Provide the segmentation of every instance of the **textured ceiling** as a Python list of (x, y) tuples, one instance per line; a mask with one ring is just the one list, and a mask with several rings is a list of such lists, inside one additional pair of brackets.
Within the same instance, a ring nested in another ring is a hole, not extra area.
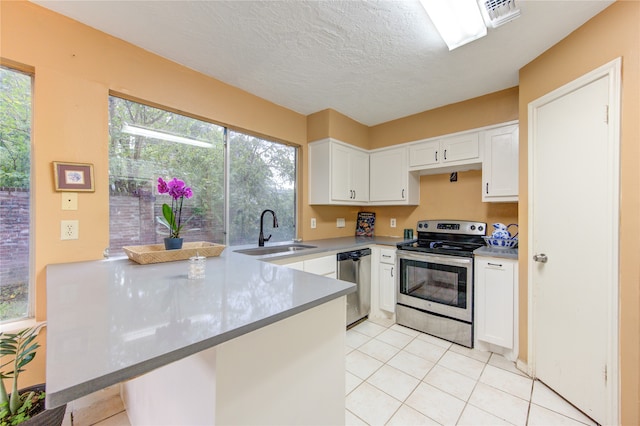
[(373, 125), (518, 85), (518, 70), (613, 2), (602, 0), (519, 1), (521, 17), (497, 29), (490, 29), (486, 37), (450, 52), (435, 30), (418, 0), (320, 1), (295, 0), (273, 1), (173, 1), (31, 0), (36, 3), (186, 66), (305, 115), (329, 108), (336, 110), (366, 125)]

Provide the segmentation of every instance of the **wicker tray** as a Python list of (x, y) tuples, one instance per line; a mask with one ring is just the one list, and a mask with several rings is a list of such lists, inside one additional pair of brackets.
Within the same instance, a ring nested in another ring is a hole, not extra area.
[(146, 264), (185, 260), (197, 255), (208, 257), (215, 257), (220, 255), (226, 246), (207, 242), (185, 242), (182, 249), (172, 250), (165, 250), (164, 244), (137, 246), (127, 246), (122, 248), (130, 259), (140, 264)]

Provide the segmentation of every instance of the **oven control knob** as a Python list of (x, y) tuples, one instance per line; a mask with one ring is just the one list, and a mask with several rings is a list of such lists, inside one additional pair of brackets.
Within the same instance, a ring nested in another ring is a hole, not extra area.
[(484, 229), (484, 227), (483, 226), (479, 226), (478, 229), (479, 231), (483, 231)]
[(475, 225), (471, 225), (470, 228), (473, 232), (476, 228)]

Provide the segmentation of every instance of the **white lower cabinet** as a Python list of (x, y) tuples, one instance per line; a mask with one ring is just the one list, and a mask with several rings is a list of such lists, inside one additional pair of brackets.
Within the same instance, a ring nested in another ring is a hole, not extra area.
[(379, 289), (379, 305), (380, 309), (389, 312), (394, 313), (395, 311), (396, 298), (395, 279), (396, 270), (395, 269), (395, 250), (389, 249), (380, 249), (380, 261), (378, 267)]
[(288, 263), (283, 266), (285, 266), (292, 269), (303, 271), (304, 269), (304, 262), (302, 261), (295, 261), (297, 262)]
[(517, 357), (517, 303), (518, 291), (517, 284), (518, 264), (516, 259), (512, 259), (476, 256), (475, 261), (475, 334), (476, 345), (481, 349), (485, 349), (500, 353), (509, 359)]
[(337, 261), (335, 253), (334, 255), (326, 256), (313, 259), (305, 260), (303, 262), (303, 271), (318, 275), (326, 276), (332, 278), (337, 278)]

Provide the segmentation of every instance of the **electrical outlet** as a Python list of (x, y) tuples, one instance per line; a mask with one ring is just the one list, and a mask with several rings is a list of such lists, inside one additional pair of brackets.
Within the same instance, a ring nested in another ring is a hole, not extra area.
[(78, 208), (78, 194), (74, 192), (62, 192), (62, 210), (77, 210)]
[(336, 227), (339, 228), (344, 228), (345, 226), (345, 219), (343, 218), (337, 218), (336, 221)]
[(395, 228), (396, 226), (396, 218), (391, 218), (390, 221), (390, 226), (391, 228)]
[(61, 220), (61, 240), (75, 240), (79, 239), (79, 224), (78, 220)]
[(311, 218), (311, 222), (310, 225), (312, 229), (315, 229), (317, 224), (316, 222), (316, 218)]

